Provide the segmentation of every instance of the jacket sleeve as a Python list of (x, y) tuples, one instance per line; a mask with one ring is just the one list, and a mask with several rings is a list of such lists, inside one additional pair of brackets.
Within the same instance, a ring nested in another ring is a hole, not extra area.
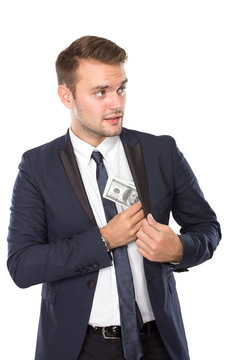
[(7, 265), (11, 276), (16, 284), (21, 288), (25, 288), (35, 284), (53, 281), (75, 276), (79, 276), (112, 265), (110, 257), (103, 244), (98, 227), (92, 223), (87, 231), (80, 233), (73, 234), (69, 237), (64, 239), (57, 239), (54, 242), (48, 243), (47, 222), (44, 200), (35, 185), (31, 172), (30, 163), (27, 156), (25, 154), (19, 167), (19, 172), (14, 186), (12, 200), (9, 231), (8, 236), (8, 258)]
[(183, 248), (183, 254), (182, 261), (174, 267), (174, 271), (187, 271), (187, 268), (200, 264), (211, 258), (221, 239), (221, 230), (215, 214), (205, 199), (197, 180), (189, 165), (182, 154), (175, 145), (173, 150), (174, 176), (175, 181), (172, 211), (173, 216), (176, 221), (181, 227), (180, 231), (181, 235), (179, 236), (182, 242)]

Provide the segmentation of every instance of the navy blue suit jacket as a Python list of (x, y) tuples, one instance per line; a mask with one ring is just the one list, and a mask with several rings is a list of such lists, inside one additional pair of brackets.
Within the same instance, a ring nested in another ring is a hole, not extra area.
[[(9, 246), (8, 269), (15, 283), (22, 288), (42, 283), (42, 300), (35, 360), (77, 360), (86, 332), (99, 270), (112, 265), (111, 259), (106, 251), (83, 185), (68, 133), (67, 135), (25, 153), (19, 167), (19, 173), (14, 186), (8, 240)], [(177, 265), (153, 262), (144, 259), (145, 274), (151, 303), (159, 330), (169, 354), (173, 360), (189, 360), (188, 350), (175, 283), (173, 271), (184, 271), (211, 258), (220, 240), (220, 228), (213, 211), (205, 200), (197, 181), (187, 162), (177, 148), (174, 139), (168, 136), (155, 136), (131, 130), (123, 129), (121, 139), (145, 214), (151, 212), (156, 220), (164, 224), (168, 224), (170, 212), (181, 227), (181, 239), (183, 246), (183, 257), (181, 263)]]

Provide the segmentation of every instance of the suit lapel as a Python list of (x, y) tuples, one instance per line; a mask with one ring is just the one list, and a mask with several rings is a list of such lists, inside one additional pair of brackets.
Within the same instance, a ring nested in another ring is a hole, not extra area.
[[(131, 131), (124, 128), (120, 136), (126, 155), (133, 178), (142, 204), (145, 216), (151, 212), (151, 207), (148, 189), (147, 178), (142, 150), (141, 145)], [(82, 179), (76, 160), (68, 132), (66, 138), (66, 147), (59, 150), (59, 155), (68, 178), (72, 186), (75, 193), (86, 213), (89, 217), (91, 219), (92, 223), (96, 225), (96, 221), (91, 207), (88, 199)]]
[(72, 146), (69, 136), (67, 132), (66, 139), (67, 144), (65, 148), (66, 149), (63, 149), (59, 150), (59, 155), (60, 157), (68, 178), (74, 190), (76, 195), (81, 203), (85, 211), (93, 223), (94, 224), (96, 224), (96, 221), (86, 193), (82, 179), (76, 160)]
[(123, 129), (121, 136), (120, 135), (126, 155), (133, 178), (144, 210), (145, 216), (151, 212), (151, 207), (149, 194), (148, 189), (146, 170), (145, 168), (144, 159), (140, 142), (138, 142), (135, 136), (127, 129)]

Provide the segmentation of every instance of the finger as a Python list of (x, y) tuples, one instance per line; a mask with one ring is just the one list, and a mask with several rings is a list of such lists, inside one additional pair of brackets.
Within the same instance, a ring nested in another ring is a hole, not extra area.
[(145, 222), (143, 222), (141, 230), (142, 230), (142, 232), (146, 234), (150, 238), (154, 240), (157, 237), (159, 237), (159, 230), (158, 230), (154, 227), (150, 225), (146, 220)]
[(154, 261), (152, 259), (147, 252), (146, 253), (143, 249), (139, 248), (137, 250), (139, 254), (143, 256), (145, 258), (151, 261)]
[(133, 224), (135, 224), (142, 220), (143, 220), (145, 215), (144, 216), (144, 212), (141, 208), (141, 210), (137, 212), (137, 213), (132, 216), (132, 220)]
[(149, 226), (146, 218), (143, 218), (142, 221), (142, 227), (145, 226)]
[(147, 217), (148, 224), (152, 226), (152, 227), (158, 231), (169, 232), (173, 231), (169, 228), (170, 227), (164, 224), (162, 224), (156, 221), (155, 220), (152, 215), (153, 214), (148, 214)]
[(143, 251), (145, 255), (144, 255), (146, 258), (146, 253), (149, 257), (154, 255), (154, 248), (152, 246), (154, 245), (152, 239), (148, 237), (149, 236), (143, 233), (140, 237), (139, 236), (136, 242), (137, 245), (139, 250), (141, 250), (142, 253)]
[[(139, 231), (142, 231), (142, 226), (143, 228), (144, 224), (148, 224), (146, 218), (144, 218), (138, 222), (140, 223), (138, 224), (141, 224), (140, 228), (139, 226)], [(137, 234), (137, 236), (139, 235), (142, 236), (140, 234)]]
[(142, 205), (140, 199), (139, 201), (135, 203), (135, 204), (131, 206), (126, 210), (125, 209), (126, 214), (127, 212), (129, 216), (131, 216), (135, 215), (138, 211), (142, 209)]
[(141, 229), (143, 220), (140, 220), (139, 222), (134, 225), (134, 231), (136, 235), (136, 239), (137, 238), (137, 234), (139, 231)]
[(139, 245), (142, 249), (144, 246), (145, 252), (147, 248), (153, 250), (155, 247), (155, 242), (153, 238), (149, 236), (146, 232), (143, 231), (143, 225), (139, 231), (138, 231), (137, 236), (138, 238), (137, 243), (138, 247)]
[(150, 261), (154, 262), (158, 261), (156, 262), (164, 262), (164, 260), (163, 260), (153, 252), (151, 250), (151, 252), (143, 250), (142, 248), (138, 248), (137, 250), (140, 255), (142, 255), (142, 256)]
[(156, 225), (156, 221), (154, 219), (151, 213), (147, 215), (147, 219), (148, 223), (152, 226)]

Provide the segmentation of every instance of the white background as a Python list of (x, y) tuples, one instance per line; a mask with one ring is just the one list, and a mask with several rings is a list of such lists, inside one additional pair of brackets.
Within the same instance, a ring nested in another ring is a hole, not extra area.
[(126, 67), (129, 80), (127, 109), (124, 126), (156, 134), (169, 134), (175, 137), (179, 147), (184, 153), (195, 173), (207, 199), (216, 212), (222, 225), (223, 239), (212, 260), (185, 273), (176, 275), (177, 283), (192, 360), (240, 359), (239, 336), (239, 249), (239, 137), (237, 127), (240, 116), (239, 104), (240, 86), (240, 14), (238, 1), (189, 0), (165, 1), (79, 1), (7, 1), (0, 9), (1, 41), (0, 46), (1, 76), (0, 97), (1, 126), (0, 157), (1, 171), (0, 201), (1, 210), (0, 267), (1, 290), (0, 299), (0, 358), (6, 360), (33, 360), (34, 356), (40, 301), (40, 286), (22, 290), (13, 283), (6, 269), (7, 246), (6, 242), (11, 194), (21, 156), (24, 151), (53, 139), (65, 133), (69, 124), (69, 114), (58, 98), (54, 64), (58, 53), (78, 37), (89, 34), (107, 37), (126, 49), (130, 58)]

